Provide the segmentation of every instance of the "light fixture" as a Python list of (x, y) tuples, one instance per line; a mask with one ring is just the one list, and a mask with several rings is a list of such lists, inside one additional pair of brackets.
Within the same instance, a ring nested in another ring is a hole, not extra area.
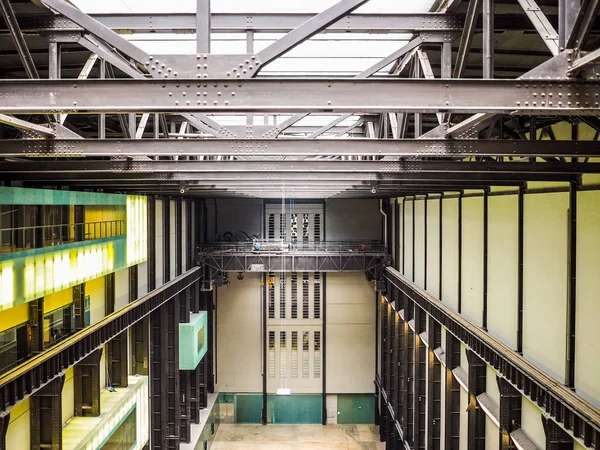
[(276, 395), (283, 396), (290, 396), (291, 394), (291, 389), (287, 388), (278, 388), (276, 392)]

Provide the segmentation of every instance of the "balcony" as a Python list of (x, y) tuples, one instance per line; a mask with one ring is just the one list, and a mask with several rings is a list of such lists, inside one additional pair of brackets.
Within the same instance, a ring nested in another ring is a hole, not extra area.
[(13, 228), (6, 228), (0, 229), (0, 254), (13, 253), (29, 250), (68, 244), (98, 239), (110, 238), (125, 235), (127, 228), (124, 220), (110, 220), (112, 221), (91, 222), (71, 224), (56, 224), (40, 226)]
[(198, 256), (198, 263), (210, 267), (213, 271), (228, 272), (367, 272), (373, 271), (387, 262), (388, 258), (385, 246), (376, 241), (339, 241), (304, 243), (287, 243), (282, 240), (258, 240), (253, 242), (221, 243), (212, 243), (200, 249)]

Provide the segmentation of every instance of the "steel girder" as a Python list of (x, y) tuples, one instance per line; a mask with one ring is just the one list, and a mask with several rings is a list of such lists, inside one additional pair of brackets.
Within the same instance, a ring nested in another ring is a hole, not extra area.
[(415, 173), (439, 173), (443, 176), (452, 173), (477, 173), (488, 174), (492, 173), (523, 174), (531, 173), (562, 174), (600, 173), (600, 163), (556, 162), (508, 162), (486, 161), (482, 162), (429, 160), (413, 161), (409, 160), (395, 161), (347, 161), (342, 160), (262, 161), (202, 161), (162, 160), (158, 161), (116, 160), (78, 160), (61, 161), (21, 161), (0, 162), (0, 173), (14, 173), (85, 172), (91, 173), (148, 172), (172, 173), (189, 172), (203, 173), (226, 172), (256, 172), (264, 174), (264, 178), (269, 179), (268, 174), (276, 172), (284, 173), (307, 172), (343, 173), (354, 172)]
[(341, 251), (323, 252), (292, 251), (288, 252), (240, 252), (233, 254), (217, 251), (208, 253), (202, 253), (198, 255), (199, 263), (207, 266), (214, 270), (224, 272), (252, 272), (252, 266), (259, 267), (261, 272), (371, 272), (387, 261), (385, 252), (372, 253), (346, 252)]
[(0, 377), (0, 413), (5, 412), (24, 398), (36, 392), (62, 374), (65, 369), (80, 361), (132, 325), (198, 281), (201, 277), (201, 269), (196, 267), (170, 282), (116, 312), (109, 315), (96, 324), (85, 328), (66, 339), (47, 351), (26, 361), (16, 369), (5, 374)]
[[(463, 22), (461, 17), (457, 15), (434, 13), (399, 13), (391, 14), (353, 13), (342, 18), (324, 29), (321, 33), (409, 33), (423, 31), (460, 31)], [(91, 17), (112, 30), (131, 33), (196, 33), (196, 15), (192, 13), (117, 14), (90, 14)], [(314, 17), (314, 14), (300, 13), (211, 13), (211, 28), (213, 33), (243, 33), (247, 31), (273, 33), (287, 33)], [(30, 32), (80, 31), (84, 29), (66, 17), (38, 16), (20, 16), (19, 22), (23, 31)], [(8, 32), (1, 23), (0, 33)]]
[(200, 81), (193, 79), (169, 80), (146, 79), (108, 80), (89, 80), (4, 80), (0, 94), (0, 113), (114, 113), (137, 112), (321, 112), (341, 113), (346, 112), (432, 112), (493, 113), (545, 115), (596, 115), (600, 110), (600, 81), (516, 80), (406, 79), (393, 80), (357, 79), (313, 79), (309, 80), (291, 79), (217, 79)]
[(523, 357), (497, 340), (484, 331), (407, 279), (394, 269), (387, 266), (385, 276), (392, 285), (392, 289), (398, 289), (418, 307), (428, 314), (451, 334), (464, 343), (479, 357), (492, 367), (521, 393), (542, 408), (548, 416), (556, 421), (560, 427), (576, 438), (583, 440), (587, 446), (597, 445), (600, 437), (600, 411), (565, 386), (557, 382)]
[[(355, 139), (316, 140), (297, 139), (197, 139), (191, 140), (169, 139), (117, 140), (91, 139), (67, 140), (52, 139), (44, 140), (3, 140), (0, 149), (0, 156), (7, 157), (27, 156), (32, 157), (103, 157), (116, 156), (123, 157), (146, 156), (250, 156), (255, 158), (277, 156), (350, 156), (445, 157), (454, 157), (458, 158), (506, 156), (512, 157), (600, 157), (600, 147), (596, 141), (550, 141), (534, 142), (526, 140), (479, 140), (401, 139), (397, 140)], [(53, 130), (45, 129), (48, 133)]]

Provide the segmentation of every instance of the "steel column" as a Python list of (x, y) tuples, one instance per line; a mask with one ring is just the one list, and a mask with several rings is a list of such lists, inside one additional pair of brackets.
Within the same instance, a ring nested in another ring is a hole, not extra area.
[(468, 416), (468, 444), (467, 448), (470, 450), (484, 450), (486, 434), (485, 429), (485, 414), (479, 405), (476, 397), (486, 391), (486, 363), (472, 351), (467, 349), (467, 358), (469, 366), (468, 373), (468, 393), (469, 397)]
[(196, 7), (196, 31), (197, 53), (200, 54), (207, 54), (211, 53), (211, 0), (197, 0)]
[(458, 340), (446, 329), (446, 340), (445, 357), (446, 361), (445, 374), (445, 425), (444, 448), (449, 449), (460, 449), (460, 386), (452, 370), (460, 366), (460, 345)]
[(565, 385), (574, 390), (575, 386), (576, 342), (576, 327), (577, 283), (577, 200), (577, 190), (578, 186), (577, 182), (570, 183), (569, 198), (569, 218), (568, 241), (568, 292), (566, 312), (567, 319), (566, 330), (567, 339), (565, 369)]
[(510, 433), (518, 428), (522, 422), (521, 417), (521, 411), (522, 397), (518, 390), (513, 387), (504, 377), (496, 376), (500, 396), (499, 413), (499, 427), (500, 431), (499, 440), (499, 450), (511, 450), (515, 448), (510, 437)]
[(62, 400), (61, 395), (65, 377), (62, 375), (55, 379), (42, 389), (30, 397), (30, 434), (31, 450), (37, 450), (47, 449), (54, 450), (62, 450)]
[(326, 349), (327, 341), (327, 284), (327, 273), (321, 273), (322, 297), (322, 324), (321, 363), (322, 369), (321, 373), (322, 381), (322, 424), (327, 426), (327, 406), (326, 402), (327, 398), (327, 353)]
[(524, 304), (524, 188), (520, 186), (518, 194), (518, 263), (517, 296), (517, 353), (522, 354), (523, 352), (523, 332), (524, 320), (523, 316)]
[[(100, 372), (101, 368), (100, 364), (102, 352), (102, 348), (90, 354), (80, 362), (74, 366), (74, 413), (75, 417), (97, 417), (101, 415), (100, 394)], [(110, 378), (108, 382), (110, 385)]]
[(494, 0), (483, 0), (483, 9), (482, 13), (483, 17), (483, 78), (494, 78)]

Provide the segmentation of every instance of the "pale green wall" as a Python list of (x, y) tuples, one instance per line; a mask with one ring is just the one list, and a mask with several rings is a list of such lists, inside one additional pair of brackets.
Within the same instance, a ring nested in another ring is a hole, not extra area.
[(483, 295), (483, 197), (470, 197), (462, 199), (462, 288), (461, 295), (463, 315), (472, 322), (480, 326), (482, 325)]
[(418, 286), (425, 288), (424, 282), (425, 280), (425, 200), (421, 198), (414, 201), (415, 227), (414, 231), (415, 235), (415, 259), (414, 280)]
[(575, 380), (576, 392), (600, 409), (600, 362), (597, 357), (600, 353), (600, 341), (598, 327), (598, 322), (600, 318), (600, 303), (599, 299), (600, 285), (600, 278), (597, 273), (600, 266), (600, 191), (578, 192), (577, 261), (577, 292)]
[(106, 314), (105, 283), (105, 277), (100, 277), (85, 283), (85, 296), (90, 296), (90, 316), (91, 324), (95, 324), (104, 318)]
[(540, 410), (534, 403), (523, 397), (522, 400), (522, 412), (521, 410), (522, 417), (522, 421), (521, 425), (522, 429), (532, 442), (540, 449), (545, 449), (545, 434), (542, 423)]
[(517, 344), (517, 315), (518, 293), (518, 195), (513, 195), (489, 196), (488, 213), (488, 328), (489, 333), (511, 348), (516, 350)]
[(65, 379), (61, 395), (62, 403), (62, 419), (63, 427), (74, 415), (74, 368), (71, 368), (66, 371), (65, 375)]
[(565, 364), (566, 304), (567, 282), (567, 221), (568, 193), (525, 194), (524, 207), (524, 248), (523, 355), (529, 360), (558, 380), (564, 382)]
[(129, 303), (129, 268), (126, 268), (119, 271), (115, 272), (115, 310), (118, 310), (125, 306)]
[(427, 249), (427, 290), (434, 296), (439, 297), (440, 261), (440, 251), (439, 247), (440, 237), (440, 225), (439, 221), (440, 207), (440, 199), (429, 199), (427, 202), (427, 238), (428, 242)]
[(9, 424), (6, 437), (6, 448), (12, 450), (28, 450), (31, 448), (30, 444), (31, 440), (30, 431), (30, 399), (28, 398), (14, 406), (11, 411)]
[(442, 301), (457, 310), (458, 306), (458, 198), (451, 198), (449, 199), (443, 199), (442, 206), (443, 221), (442, 226), (443, 251), (442, 258), (442, 263), (443, 267), (442, 274)]

